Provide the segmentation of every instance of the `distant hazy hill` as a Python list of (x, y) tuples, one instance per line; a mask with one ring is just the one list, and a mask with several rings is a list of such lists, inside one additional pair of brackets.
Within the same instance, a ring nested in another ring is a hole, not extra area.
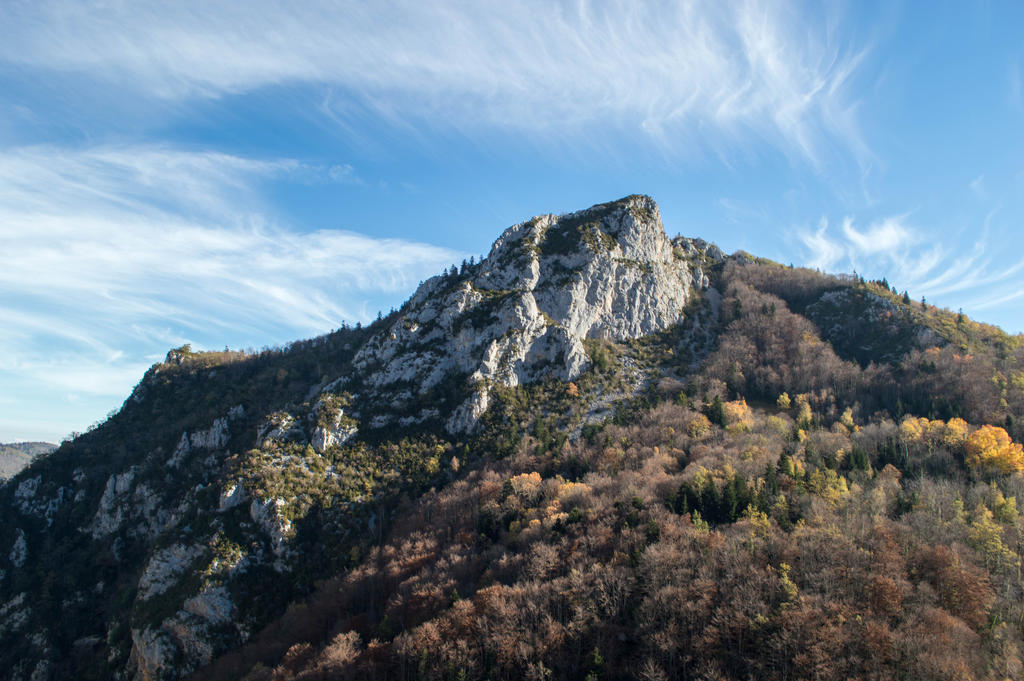
[(21, 442), (19, 443), (0, 444), (0, 478), (7, 478), (13, 476), (26, 466), (36, 456), (50, 452), (56, 449), (56, 445), (44, 442)]

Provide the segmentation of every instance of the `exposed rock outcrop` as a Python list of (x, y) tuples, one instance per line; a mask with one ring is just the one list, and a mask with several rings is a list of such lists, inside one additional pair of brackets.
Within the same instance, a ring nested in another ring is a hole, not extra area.
[(221, 493), (218, 505), (218, 511), (223, 512), (245, 503), (248, 499), (246, 491), (240, 482), (236, 481), (227, 486)]
[(226, 417), (216, 419), (208, 430), (191, 433), (190, 442), (192, 449), (217, 449), (226, 445), (228, 441), (229, 437), (228, 421)]
[(310, 444), (317, 453), (322, 454), (331, 447), (343, 445), (357, 434), (358, 430), (355, 420), (345, 414), (345, 409), (348, 405), (350, 396), (346, 393), (337, 394), (330, 392), (323, 392), (314, 404), (309, 416), (314, 424), (310, 438)]
[(167, 678), (175, 678), (210, 662), (216, 649), (213, 643), (212, 628), (231, 624), (234, 606), (224, 586), (212, 586), (204, 589), (197, 595), (185, 601), (183, 608), (172, 617), (164, 620), (158, 628), (147, 628), (132, 631), (132, 650), (131, 657), (135, 670), (134, 681), (154, 681)]
[(305, 441), (305, 434), (299, 423), (292, 414), (283, 411), (272, 414), (260, 427), (256, 443), (258, 447), (264, 447), (276, 440), (283, 441)]
[(24, 563), (27, 557), (27, 546), (24, 531), (19, 528), (16, 531), (17, 538), (9, 554), (9, 559), (15, 567), (21, 567)]
[(138, 597), (145, 600), (165, 592), (178, 578), (203, 552), (202, 548), (198, 546), (184, 546), (180, 544), (176, 544), (154, 553), (142, 574), (138, 586)]
[(491, 385), (512, 386), (551, 377), (571, 381), (590, 365), (583, 341), (589, 338), (620, 340), (636, 338), (678, 323), (695, 287), (707, 286), (705, 274), (692, 272), (685, 255), (665, 235), (657, 206), (650, 197), (636, 196), (564, 216), (543, 215), (510, 228), (495, 242), (487, 258), (463, 274), (440, 275), (423, 283), (391, 327), (369, 341), (354, 360), (370, 385), (381, 390), (398, 384), (411, 386), (415, 394), (424, 395), (454, 373), (466, 376), (473, 392), (447, 419), (450, 433), (470, 431), (487, 408)]
[(279, 557), (283, 555), (286, 549), (285, 543), (292, 529), (292, 523), (282, 515), (281, 510), (286, 504), (283, 499), (276, 499), (262, 500), (254, 498), (250, 505), (250, 517), (269, 537), (274, 554)]
[(136, 470), (134, 466), (122, 473), (111, 475), (108, 480), (99, 504), (92, 526), (91, 531), (94, 538), (99, 538), (110, 534), (120, 527), (126, 514), (126, 510), (121, 502), (131, 489), (135, 478)]

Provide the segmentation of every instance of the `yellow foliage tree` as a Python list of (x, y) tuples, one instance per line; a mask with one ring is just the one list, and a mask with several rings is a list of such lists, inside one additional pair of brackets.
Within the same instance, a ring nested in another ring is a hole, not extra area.
[(525, 500), (531, 501), (536, 499), (540, 492), (540, 488), (543, 481), (538, 472), (530, 472), (511, 477), (508, 482), (509, 492)]
[(711, 423), (707, 417), (702, 414), (695, 414), (686, 427), (686, 431), (689, 436), (696, 438), (704, 437), (711, 430)]
[(1024, 470), (1024, 447), (1018, 443), (1013, 443), (1011, 438), (1003, 428), (989, 425), (984, 425), (972, 433), (966, 440), (965, 447), (967, 464), (973, 469), (986, 472), (1009, 473)]
[(799, 427), (803, 429), (809, 428), (813, 423), (813, 413), (805, 394), (797, 395), (796, 403), (798, 410), (796, 420)]
[(848, 483), (845, 477), (837, 474), (833, 469), (819, 469), (810, 474), (809, 487), (810, 491), (816, 494), (834, 506), (839, 504), (849, 493)]
[(964, 419), (955, 417), (947, 421), (943, 439), (944, 444), (951, 447), (964, 445), (968, 435), (968, 424)]
[(947, 428), (947, 424), (940, 419), (928, 421), (926, 418), (927, 425), (923, 427), (922, 437), (926, 441), (929, 452), (933, 451), (935, 447), (943, 444)]
[(1002, 529), (999, 524), (995, 522), (993, 513), (980, 503), (975, 512), (975, 517), (968, 530), (968, 543), (984, 555), (987, 569), (999, 569), (1006, 566), (1016, 566), (1018, 557), (1004, 544)]
[(855, 427), (855, 423), (853, 419), (853, 412), (851, 407), (847, 407), (842, 414), (840, 419), (840, 423), (848, 429), (852, 431)]
[(899, 430), (901, 440), (905, 442), (918, 442), (926, 431), (928, 424), (928, 419), (924, 418), (918, 418), (911, 416), (906, 416), (901, 423)]
[(753, 425), (753, 416), (745, 400), (742, 397), (740, 400), (727, 402), (723, 405), (725, 416), (725, 422), (727, 429), (731, 431), (742, 430), (742, 431), (749, 430)]

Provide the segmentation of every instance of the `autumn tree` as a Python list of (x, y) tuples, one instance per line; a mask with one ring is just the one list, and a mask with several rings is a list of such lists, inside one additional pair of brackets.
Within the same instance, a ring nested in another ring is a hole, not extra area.
[(984, 425), (972, 433), (967, 439), (965, 445), (967, 464), (977, 472), (1004, 474), (1024, 470), (1024, 447), (1018, 443), (1013, 443), (1007, 432), (1002, 428), (996, 426)]

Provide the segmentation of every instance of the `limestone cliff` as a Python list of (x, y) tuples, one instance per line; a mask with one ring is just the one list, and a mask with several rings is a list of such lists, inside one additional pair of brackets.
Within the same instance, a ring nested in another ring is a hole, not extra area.
[[(707, 279), (699, 267), (691, 267), (687, 250), (677, 247), (666, 237), (657, 205), (647, 196), (635, 196), (563, 216), (543, 215), (509, 228), (498, 238), (486, 259), (462, 272), (439, 275), (422, 284), (391, 326), (370, 340), (357, 356), (354, 365), (368, 376), (367, 383), (377, 390), (402, 384), (411, 403), (453, 373), (467, 377), (470, 396), (445, 419), (450, 433), (469, 432), (488, 406), (490, 387), (498, 385), (510, 387), (547, 378), (574, 379), (589, 366), (583, 340), (590, 338), (617, 340), (637, 338), (678, 323), (695, 287), (707, 286)], [(439, 415), (428, 405), (410, 418), (422, 421)], [(375, 426), (386, 425), (389, 417), (378, 414)]]

